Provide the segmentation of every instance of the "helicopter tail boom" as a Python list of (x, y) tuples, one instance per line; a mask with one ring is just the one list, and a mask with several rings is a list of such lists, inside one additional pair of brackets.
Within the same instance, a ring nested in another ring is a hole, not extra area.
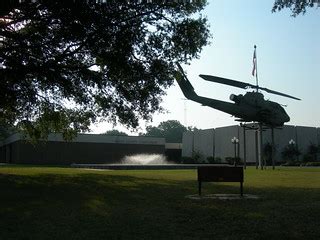
[(183, 70), (179, 64), (177, 64), (179, 69), (176, 74), (176, 79), (185, 97), (190, 100), (197, 102), (205, 106), (211, 107), (224, 112), (228, 113), (232, 115), (241, 115), (242, 110), (239, 107), (235, 108), (233, 103), (226, 102), (214, 99), (203, 97), (196, 94), (192, 85), (184, 73)]

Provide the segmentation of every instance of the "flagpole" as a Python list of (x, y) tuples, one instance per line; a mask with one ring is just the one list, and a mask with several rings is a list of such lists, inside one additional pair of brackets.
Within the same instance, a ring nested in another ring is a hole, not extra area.
[[(255, 67), (256, 73), (255, 71), (256, 75), (256, 85), (258, 88), (258, 73), (257, 62), (257, 58), (256, 45), (254, 45), (255, 57)], [(257, 91), (258, 93), (258, 89), (257, 87)]]

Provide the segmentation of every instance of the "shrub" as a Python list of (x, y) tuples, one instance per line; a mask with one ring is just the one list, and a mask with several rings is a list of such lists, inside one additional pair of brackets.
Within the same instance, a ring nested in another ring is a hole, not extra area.
[(226, 157), (225, 160), (228, 164), (233, 165), (234, 165), (234, 161), (236, 160), (236, 163), (237, 165), (242, 164), (241, 158), (239, 157), (233, 158), (235, 157)]
[(311, 143), (308, 148), (307, 153), (305, 154), (303, 158), (303, 162), (316, 162), (318, 160), (318, 156), (320, 152), (320, 146), (314, 145), (316, 144)]
[(192, 157), (182, 157), (181, 159), (181, 163), (184, 164), (195, 164), (196, 163)]
[(281, 164), (281, 166), (302, 166), (302, 163), (298, 161), (289, 160), (289, 161), (284, 162), (286, 163)]
[(263, 156), (262, 156), (264, 161), (266, 162), (266, 165), (272, 165), (272, 151), (274, 151), (274, 155), (276, 151), (276, 147), (274, 145), (272, 148), (272, 144), (268, 142), (265, 145), (264, 143), (263, 152)]
[(203, 156), (200, 151), (193, 151), (192, 153), (192, 157), (196, 163), (202, 163), (203, 161)]
[(287, 162), (293, 162), (297, 161), (298, 156), (302, 155), (296, 144), (288, 144), (283, 150), (281, 153), (282, 157), (283, 160)]
[(218, 164), (222, 162), (222, 159), (219, 157), (213, 158), (215, 157), (209, 156), (211, 157), (207, 157), (207, 162), (211, 164)]
[(316, 159), (315, 156), (311, 154), (308, 153), (304, 155), (303, 158), (303, 162), (305, 163), (309, 162), (313, 162), (316, 161), (317, 157)]
[(184, 164), (193, 164), (204, 163), (208, 163), (202, 159), (204, 159), (204, 158), (202, 154), (200, 153), (202, 152), (197, 151), (193, 151), (191, 157), (183, 157), (181, 158), (181, 162)]
[(308, 162), (304, 165), (307, 166), (320, 166), (320, 162)]
[(207, 162), (210, 164), (214, 164), (215, 162), (215, 158), (211, 156), (209, 157), (207, 157)]

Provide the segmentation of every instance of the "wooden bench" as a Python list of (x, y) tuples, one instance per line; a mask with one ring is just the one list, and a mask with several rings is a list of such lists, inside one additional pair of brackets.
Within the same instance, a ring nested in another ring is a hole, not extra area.
[(243, 167), (225, 166), (199, 166), (197, 170), (198, 172), (198, 179), (199, 195), (201, 195), (201, 192), (202, 182), (240, 182), (240, 195), (243, 196), (243, 183), (244, 179), (243, 176)]

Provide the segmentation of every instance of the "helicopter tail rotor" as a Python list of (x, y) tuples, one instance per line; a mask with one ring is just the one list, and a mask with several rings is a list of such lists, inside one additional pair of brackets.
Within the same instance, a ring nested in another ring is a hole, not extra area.
[(177, 64), (179, 70), (176, 72), (176, 76), (175, 77), (184, 95), (187, 99), (193, 100), (199, 96), (196, 94), (192, 85), (186, 76), (182, 68), (178, 62)]

